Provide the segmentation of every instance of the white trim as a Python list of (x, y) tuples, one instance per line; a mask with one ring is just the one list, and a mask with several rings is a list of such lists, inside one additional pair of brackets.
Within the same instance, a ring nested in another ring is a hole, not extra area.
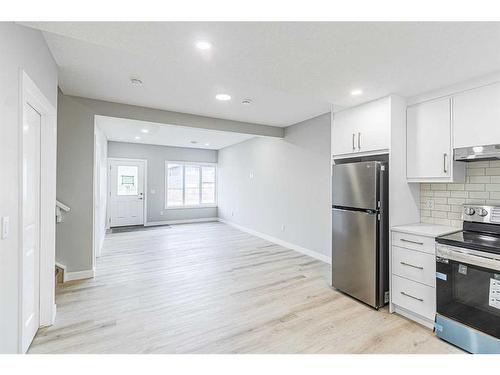
[(313, 250), (305, 248), (301, 246), (287, 242), (278, 238), (259, 232), (220, 218), (218, 218), (218, 221), (231, 226), (244, 232), (248, 233), (279, 245), (293, 250), (329, 264), (331, 264), (331, 258), (325, 255)]
[[(57, 157), (56, 153), (57, 145), (57, 110), (50, 102), (24, 70), (19, 69), (19, 125), (18, 142), (19, 146), (18, 163), (20, 172), (18, 177), (20, 186), (22, 186), (22, 176), (23, 140), (22, 133), (24, 118), (24, 103), (28, 102), (41, 116), (40, 141), (40, 261), (39, 284), (40, 291), (39, 296), (39, 326), (45, 326), (53, 324), (55, 315), (55, 285), (54, 274), (55, 252), (56, 167)], [(18, 299), (18, 351), (23, 352), (28, 348), (23, 348), (23, 329), (24, 325), (22, 321), (23, 303), (22, 285), (23, 281), (23, 252), (19, 251), (19, 274), (18, 280), (19, 286)], [(19, 189), (19, 222), (23, 223), (23, 204), (22, 189)], [(23, 230), (18, 231), (19, 248), (23, 249)]]
[[(217, 208), (218, 192), (218, 167), (217, 163), (213, 162), (206, 162), (184, 161), (165, 160), (164, 165), (164, 209), (168, 210), (200, 208)], [(182, 165), (183, 171), (183, 185), (182, 189), (183, 197), (183, 206), (168, 206), (168, 173), (167, 169), (169, 164), (177, 164)], [(191, 165), (199, 167), (199, 195), (200, 205), (190, 205), (188, 206), (184, 205), (185, 199), (185, 165)], [(215, 182), (214, 203), (204, 204), (201, 202), (202, 198), (202, 177), (203, 179), (202, 167), (211, 167), (215, 168)]]
[(164, 210), (178, 210), (197, 209), (211, 208), (215, 208), (219, 207), (215, 204), (203, 204), (205, 205), (190, 206), (186, 206), (172, 207), (164, 208)]
[(332, 157), (333, 161), (340, 159), (354, 158), (361, 157), (371, 156), (387, 154), (389, 153), (389, 149), (381, 149), (379, 150), (368, 151), (362, 152), (358, 152), (346, 154), (334, 154)]
[(111, 216), (110, 203), (111, 187), (110, 180), (111, 176), (110, 169), (110, 162), (115, 161), (143, 162), (144, 164), (143, 179), (144, 177), (143, 187), (144, 185), (143, 192), (143, 221), (142, 225), (146, 226), (147, 222), (148, 224), (147, 217), (148, 187), (147, 185), (148, 177), (147, 173), (148, 169), (148, 160), (146, 159), (119, 158), (119, 157), (107, 157), (107, 166), (108, 168), (107, 173), (108, 179), (107, 183), (108, 189), (107, 203), (106, 228), (109, 229), (111, 228), (110, 221)]
[(64, 282), (87, 279), (94, 278), (95, 276), (95, 271), (96, 270), (93, 269), (89, 270), (71, 272), (64, 272)]
[(215, 222), (219, 221), (219, 218), (215, 217), (211, 217), (209, 218), (187, 219), (182, 220), (178, 220), (156, 221), (148, 222), (144, 225), (147, 226), (156, 226), (162, 225), (183, 224), (193, 223), (210, 222)]

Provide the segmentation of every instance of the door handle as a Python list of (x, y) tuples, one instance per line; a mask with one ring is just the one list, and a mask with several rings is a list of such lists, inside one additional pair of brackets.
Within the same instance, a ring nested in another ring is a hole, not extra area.
[(422, 270), (425, 268), (421, 266), (418, 266), (411, 264), (401, 261), (400, 264), (402, 264), (402, 265), (418, 269)]
[(399, 240), (403, 242), (411, 243), (419, 245), (423, 245), (423, 242), (421, 242), (409, 240), (402, 238)]
[(143, 200), (143, 197), (142, 196), (137, 199), (142, 200)]
[(405, 296), (419, 301), (421, 302), (425, 301), (421, 298), (419, 298), (409, 294), (402, 291), (400, 293)]
[(360, 151), (361, 147), (360, 145), (361, 141), (360, 143), (361, 137), (361, 132), (358, 132), (358, 148)]
[(352, 149), (355, 150), (355, 133), (352, 133)]
[(444, 153), (443, 156), (443, 172), (445, 173), (449, 172), (447, 170), (447, 153)]

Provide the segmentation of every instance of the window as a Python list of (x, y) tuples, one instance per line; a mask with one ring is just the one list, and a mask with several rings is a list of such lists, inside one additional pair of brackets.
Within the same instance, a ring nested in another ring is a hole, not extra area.
[(166, 208), (207, 207), (212, 207), (216, 206), (216, 164), (197, 163), (166, 162), (165, 174), (166, 178)]
[(118, 166), (117, 176), (118, 180), (117, 187), (117, 195), (121, 196), (126, 195), (138, 195), (137, 177), (138, 178), (138, 166)]

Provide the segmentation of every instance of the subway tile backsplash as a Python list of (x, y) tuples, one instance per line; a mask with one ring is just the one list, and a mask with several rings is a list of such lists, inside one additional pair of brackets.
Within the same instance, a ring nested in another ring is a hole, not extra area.
[(420, 183), (421, 195), (420, 199), (421, 209), (421, 222), (439, 224), (460, 227), (462, 224), (461, 218), (462, 204), (470, 203), (496, 205), (500, 205), (500, 160), (493, 161), (479, 161), (467, 163), (466, 176), (466, 181), (462, 184), (432, 183)]

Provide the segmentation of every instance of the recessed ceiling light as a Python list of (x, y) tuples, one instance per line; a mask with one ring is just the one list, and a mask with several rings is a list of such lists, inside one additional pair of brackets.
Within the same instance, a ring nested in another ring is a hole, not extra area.
[(196, 43), (196, 47), (201, 50), (207, 50), (211, 49), (212, 46), (211, 43), (210, 43), (206, 41), (197, 41)]
[(190, 143), (193, 144), (197, 144), (198, 142), (199, 141), (191, 140)]
[(133, 137), (137, 140), (140, 140), (142, 138), (138, 136)]
[(131, 78), (130, 81), (132, 85), (136, 86), (140, 86), (142, 85), (142, 81), (140, 79), (136, 78)]
[(242, 102), (243, 105), (250, 105), (252, 102), (252, 100), (247, 98), (248, 99), (243, 99)]
[(356, 90), (352, 90), (351, 93), (352, 96), (357, 96), (362, 94), (364, 92), (360, 89), (354, 89)]
[(147, 129), (142, 129), (141, 132), (144, 133), (149, 133), (149, 130)]
[(216, 97), (217, 100), (224, 101), (229, 101), (231, 98), (231, 96), (227, 94), (217, 94)]

